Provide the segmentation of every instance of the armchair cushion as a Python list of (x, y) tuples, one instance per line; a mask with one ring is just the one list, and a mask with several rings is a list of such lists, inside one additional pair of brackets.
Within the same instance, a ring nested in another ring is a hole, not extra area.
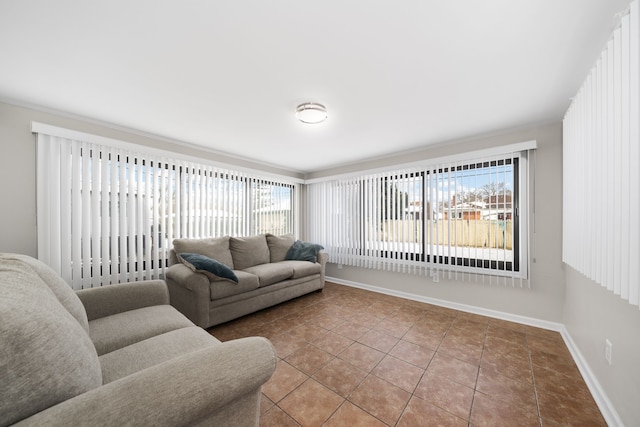
[(90, 335), (99, 356), (154, 336), (174, 330), (194, 326), (187, 318), (183, 316), (173, 307), (169, 305), (158, 305), (124, 312), (116, 315), (100, 318), (89, 322)]
[(155, 365), (165, 362), (189, 352), (203, 348), (220, 344), (220, 342), (200, 327), (192, 326), (187, 328), (183, 328), (152, 337), (103, 355), (99, 357), (102, 370), (103, 383), (106, 384)]

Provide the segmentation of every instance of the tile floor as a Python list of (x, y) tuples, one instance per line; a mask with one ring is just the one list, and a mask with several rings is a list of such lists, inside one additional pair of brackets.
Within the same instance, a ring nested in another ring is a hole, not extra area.
[(607, 426), (559, 333), (335, 284), (327, 283), (325, 289), (210, 329), (211, 334), (223, 341), (253, 335), (265, 336), (271, 340), (278, 354), (278, 365), (272, 378), (263, 386), (260, 425), (265, 426), (505, 426)]

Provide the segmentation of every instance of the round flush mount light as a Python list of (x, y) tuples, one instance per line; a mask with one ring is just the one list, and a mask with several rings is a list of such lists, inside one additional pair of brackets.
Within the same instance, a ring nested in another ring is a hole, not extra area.
[(298, 105), (296, 109), (296, 117), (302, 122), (306, 124), (317, 124), (322, 122), (326, 120), (328, 116), (326, 108), (323, 104), (309, 102)]

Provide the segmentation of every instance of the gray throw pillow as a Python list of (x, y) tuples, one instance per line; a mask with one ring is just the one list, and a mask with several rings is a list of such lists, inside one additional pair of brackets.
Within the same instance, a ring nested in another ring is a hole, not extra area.
[(216, 260), (200, 254), (186, 253), (180, 253), (177, 258), (185, 265), (195, 272), (204, 274), (211, 280), (216, 281), (225, 280), (238, 284), (238, 278), (232, 270), (224, 264)]
[(315, 263), (317, 260), (317, 255), (320, 250), (324, 249), (324, 247), (320, 245), (301, 241), (297, 240), (289, 250), (286, 255), (286, 260), (296, 260), (307, 261)]

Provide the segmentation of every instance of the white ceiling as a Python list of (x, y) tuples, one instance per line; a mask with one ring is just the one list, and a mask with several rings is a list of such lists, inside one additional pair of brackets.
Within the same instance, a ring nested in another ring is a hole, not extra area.
[[(626, 8), (630, 0), (326, 0), (320, 1), (284, 0), (0, 0), (0, 98), (51, 109), (190, 143), (299, 172), (310, 172), (483, 133), (560, 120), (616, 24), (616, 14)], [(295, 106), (306, 101), (320, 102), (327, 106), (330, 118), (322, 125), (305, 125), (295, 120)]]

